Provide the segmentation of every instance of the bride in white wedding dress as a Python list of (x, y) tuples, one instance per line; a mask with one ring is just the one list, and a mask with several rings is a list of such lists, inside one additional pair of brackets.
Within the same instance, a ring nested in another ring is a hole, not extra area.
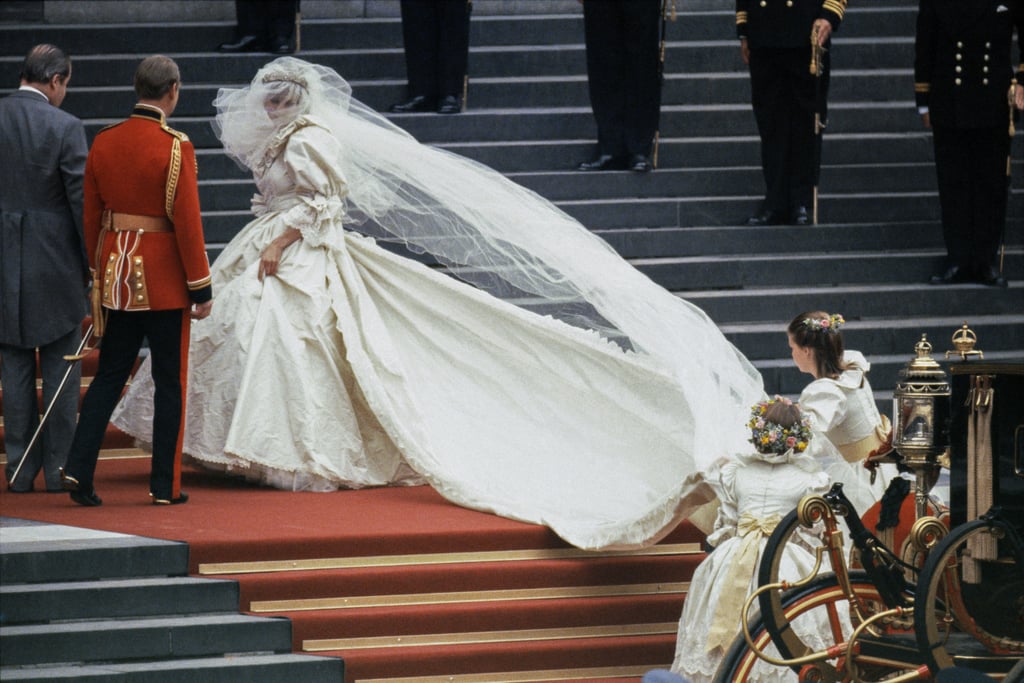
[[(456, 504), (548, 526), (570, 543), (584, 548), (631, 547), (655, 542), (709, 497), (700, 474), (711, 462), (744, 446), (747, 407), (764, 397), (760, 376), (702, 311), (655, 284), (619, 257), (608, 245), (544, 199), (472, 161), (421, 144), (351, 97), (348, 83), (328, 68), (285, 56), (262, 67), (248, 88), (220, 90), (216, 128), (227, 153), (253, 172), (259, 193), (253, 199), (254, 218), (227, 246), (211, 268), (216, 300), (210, 317), (192, 325), (184, 450), (196, 463), (282, 488), (324, 491), (340, 488), (428, 483)], [(143, 442), (151, 435), (152, 383), (145, 363), (114, 415), (114, 424)], [(431, 267), (381, 244), (430, 255)]]

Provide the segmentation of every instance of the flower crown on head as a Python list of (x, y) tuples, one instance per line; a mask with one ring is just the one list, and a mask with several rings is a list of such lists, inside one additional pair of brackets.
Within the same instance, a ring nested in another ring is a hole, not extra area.
[(792, 425), (785, 426), (766, 420), (765, 416), (770, 406), (776, 403), (782, 403), (786, 405), (793, 405), (791, 400), (776, 395), (773, 399), (756, 404), (752, 407), (750, 420), (747, 425), (751, 432), (750, 442), (762, 453), (773, 453), (782, 454), (791, 449), (796, 453), (802, 453), (807, 447), (811, 437), (810, 419), (802, 415), (799, 423)]
[(829, 333), (835, 333), (845, 324), (845, 320), (841, 314), (833, 314), (823, 318), (806, 318), (802, 321), (803, 325), (813, 331), (817, 331)]

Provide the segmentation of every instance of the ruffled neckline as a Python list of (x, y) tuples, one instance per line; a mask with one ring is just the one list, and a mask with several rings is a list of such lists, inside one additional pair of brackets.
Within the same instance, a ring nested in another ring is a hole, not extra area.
[(316, 123), (310, 119), (306, 115), (302, 115), (279, 128), (269, 140), (267, 144), (263, 149), (262, 154), (258, 153), (253, 156), (258, 157), (255, 162), (253, 170), (258, 176), (262, 177), (280, 154), (291, 135), (299, 129)]

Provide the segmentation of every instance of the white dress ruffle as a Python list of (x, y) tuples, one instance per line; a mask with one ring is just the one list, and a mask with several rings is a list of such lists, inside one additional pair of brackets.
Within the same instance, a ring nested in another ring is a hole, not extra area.
[[(829, 477), (816, 466), (807, 466), (811, 458), (803, 457), (801, 465), (788, 462), (773, 464), (763, 461), (759, 455), (743, 455), (722, 465), (716, 488), (721, 502), (714, 530), (707, 540), (716, 547), (696, 569), (686, 596), (678, 630), (676, 650), (672, 670), (693, 683), (710, 683), (729, 646), (708, 648), (708, 637), (714, 620), (716, 608), (726, 587), (726, 579), (742, 545), (741, 519), (745, 516), (765, 525), (780, 520), (793, 510), (804, 496), (825, 493), (829, 486)], [(780, 580), (794, 581), (810, 574), (814, 567), (813, 539), (799, 531), (786, 546), (780, 566)], [(803, 640), (817, 648), (826, 645), (822, 634), (828, 633), (827, 614), (811, 615), (794, 621), (794, 628)], [(748, 680), (770, 683), (796, 681), (798, 677), (790, 670), (758, 661)], [(757, 557), (752, 566), (747, 597), (757, 588), (757, 568), (770, 532), (750, 531), (759, 535)], [(735, 621), (735, 636), (741, 635), (738, 612)], [(748, 616), (755, 619), (759, 612), (755, 603)], [(766, 651), (778, 657), (777, 650), (771, 645)]]
[[(428, 483), (454, 503), (549, 527), (569, 542), (583, 548), (632, 547), (657, 541), (709, 495), (696, 461), (716, 449), (698, 447), (684, 417), (709, 397), (698, 395), (652, 356), (626, 351), (598, 334), (512, 305), (342, 228), (346, 183), (330, 160), (340, 155), (334, 135), (311, 119), (301, 119), (281, 133), (280, 145), (270, 144), (266, 163), (257, 168), (256, 218), (229, 243), (212, 267), (215, 300), (211, 316), (192, 325), (184, 450), (197, 463), (286, 489), (327, 491), (335, 488)], [(151, 436), (152, 381), (145, 363), (115, 413), (114, 424), (145, 443)], [(303, 237), (285, 250), (275, 277), (257, 278), (261, 250), (288, 227), (298, 227)], [(744, 412), (721, 417), (735, 427), (721, 437), (723, 444), (745, 439)], [(706, 340), (715, 329), (701, 312), (690, 332)], [(743, 390), (757, 401), (761, 390), (753, 378)], [(699, 358), (693, 358), (693, 373), (703, 372)]]

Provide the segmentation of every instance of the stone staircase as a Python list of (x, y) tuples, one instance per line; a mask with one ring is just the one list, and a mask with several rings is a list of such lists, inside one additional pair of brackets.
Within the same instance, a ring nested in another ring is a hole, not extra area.
[[(943, 256), (930, 138), (912, 107), (914, 3), (866, 0), (851, 8), (833, 47), (834, 72), (820, 193), (820, 226), (751, 229), (737, 225), (755, 208), (762, 191), (756, 131), (749, 103), (749, 81), (737, 51), (732, 11), (710, 0), (688, 1), (669, 28), (658, 171), (642, 177), (628, 173), (581, 174), (570, 169), (590, 155), (596, 133), (587, 97), (582, 21), (573, 2), (496, 3), (479, 0), (472, 22), (468, 111), (458, 116), (406, 115), (393, 118), (423, 142), (438, 145), (493, 166), (564, 207), (660, 284), (703, 307), (765, 375), (767, 391), (796, 395), (808, 379), (791, 366), (782, 329), (793, 314), (811, 307), (842, 312), (848, 319), (848, 346), (864, 351), (874, 363), (872, 381), (883, 402), (920, 335), (926, 332), (940, 357), (951, 334), (967, 320), (979, 335), (979, 345), (992, 360), (1024, 358), (1024, 233), (1019, 186), (1013, 189), (1004, 266), (1012, 284), (1007, 291), (968, 285), (933, 287), (925, 284)], [(58, 43), (74, 54), (74, 78), (64, 108), (84, 118), (90, 135), (122, 117), (132, 103), (131, 75), (140, 56), (162, 50), (180, 62), (185, 83), (182, 99), (172, 124), (187, 132), (198, 147), (205, 226), (213, 256), (246, 221), (252, 186), (248, 176), (222, 155), (210, 128), (211, 101), (218, 87), (246, 82), (268, 55), (220, 55), (209, 50), (230, 33), (230, 22), (125, 25), (0, 25), (7, 56), (0, 58), (0, 83), (14, 83), (23, 49), (43, 39)], [(334, 67), (352, 83), (355, 96), (381, 110), (404, 95), (404, 66), (400, 29), (393, 2), (363, 3), (362, 17), (316, 18), (317, 3), (308, 3), (301, 57)]]
[[(857, 0), (834, 43), (830, 125), (824, 145), (819, 226), (752, 229), (738, 225), (754, 210), (762, 192), (757, 134), (749, 102), (749, 83), (734, 37), (734, 17), (726, 2), (711, 0), (681, 1), (678, 21), (669, 27), (658, 171), (641, 177), (627, 172), (581, 174), (571, 169), (592, 154), (596, 132), (587, 97), (582, 21), (576, 2), (477, 2), (472, 24), (468, 112), (456, 116), (398, 115), (392, 119), (420, 139), (486, 163), (559, 204), (659, 283), (703, 308), (761, 371), (768, 392), (796, 395), (809, 380), (792, 366), (783, 330), (791, 317), (802, 310), (821, 308), (845, 314), (847, 346), (864, 351), (873, 364), (872, 381), (881, 407), (888, 413), (890, 392), (923, 332), (941, 360), (951, 334), (967, 320), (977, 333), (986, 359), (1024, 361), (1024, 228), (1021, 183), (1015, 179), (1006, 244), (1006, 271), (1012, 283), (1006, 291), (968, 284), (936, 288), (925, 283), (943, 255), (930, 139), (914, 112), (912, 71), (915, 4), (910, 0)], [(210, 50), (231, 35), (231, 21), (202, 18), (208, 3), (196, 2), (190, 21), (141, 24), (0, 24), (0, 85), (15, 84), (22, 54), (35, 42), (55, 42), (74, 55), (74, 76), (64, 108), (85, 119), (89, 135), (124, 117), (134, 100), (130, 85), (135, 64), (145, 55), (160, 51), (178, 60), (185, 80), (181, 103), (170, 124), (188, 133), (198, 150), (204, 223), (212, 257), (247, 222), (251, 180), (221, 153), (209, 125), (216, 88), (247, 82), (269, 55), (220, 55)], [(334, 67), (352, 83), (355, 96), (381, 110), (404, 95), (404, 63), (395, 2), (372, 0), (360, 17), (316, 16), (323, 3), (306, 2), (302, 58)], [(660, 664), (674, 641), (665, 624), (643, 651), (601, 666)], [(280, 609), (297, 622), (296, 649), (318, 639), (314, 622), (334, 619), (300, 614), (291, 606)], [(355, 659), (378, 659), (380, 675), (394, 676), (392, 654), (367, 642)], [(270, 597), (256, 589), (242, 598), (247, 609)], [(490, 671), (479, 660), (498, 657), (496, 648), (477, 653), (476, 671)], [(661, 622), (672, 623), (663, 597), (658, 599)], [(572, 657), (586, 660), (588, 646), (584, 641)], [(499, 654), (514, 664), (515, 647)], [(463, 671), (452, 657), (451, 679)], [(393, 587), (402, 596), (415, 590)]]
[(0, 679), (7, 681), (151, 681), (211, 683), (221, 681), (344, 681), (344, 665), (341, 659), (291, 654), (291, 624), (287, 619), (258, 617), (238, 614), (238, 582), (188, 577), (188, 548), (186, 544), (0, 517), (3, 540), (0, 544), (0, 596), (3, 606), (0, 615)]

